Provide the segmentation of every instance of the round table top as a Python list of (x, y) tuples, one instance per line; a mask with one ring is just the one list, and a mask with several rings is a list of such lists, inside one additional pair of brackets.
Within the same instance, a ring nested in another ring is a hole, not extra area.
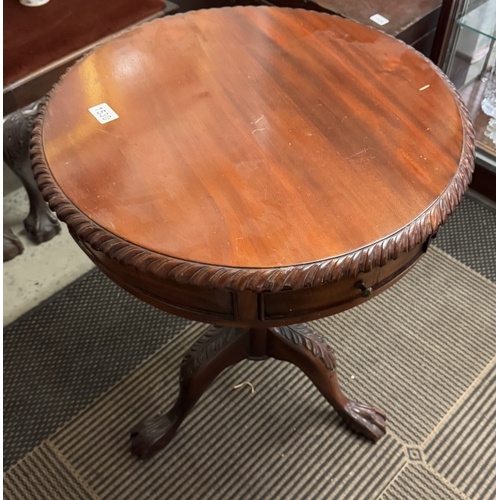
[[(235, 7), (190, 12), (150, 22), (105, 44), (77, 63), (54, 89), (34, 134), (35, 171), (49, 201), (64, 221), (70, 208), (96, 230), (151, 256), (198, 264), (216, 273), (218, 267), (237, 269), (272, 269), (346, 262), (358, 268), (380, 264), (380, 253), (391, 259), (428, 238), (452, 211), (467, 188), (473, 166), (473, 134), (468, 115), (456, 91), (440, 71), (414, 49), (376, 30), (335, 16), (298, 9), (266, 7)], [(88, 110), (104, 103), (115, 113), (100, 120)]]

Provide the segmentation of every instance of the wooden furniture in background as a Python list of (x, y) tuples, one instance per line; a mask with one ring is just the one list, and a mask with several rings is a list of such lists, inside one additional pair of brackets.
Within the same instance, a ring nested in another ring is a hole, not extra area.
[(455, 21), (458, 14), (459, 8), (460, 0), (443, 0), (440, 11), (433, 45), (430, 56), (434, 63), (438, 65), (442, 69), (445, 62), (447, 52), (451, 38)]
[[(36, 179), (45, 198), (85, 252), (107, 276), (140, 299), (173, 314), (216, 325), (195, 343), (182, 362), (179, 398), (170, 411), (139, 424), (132, 432), (132, 452), (145, 459), (165, 447), (207, 386), (225, 368), (245, 358), (258, 359), (271, 356), (299, 366), (352, 429), (375, 442), (385, 433), (385, 414), (376, 408), (345, 397), (338, 384), (334, 352), (307, 322), (362, 304), (394, 283), (418, 261), (436, 232), (460, 201), (471, 178), (473, 166), (473, 133), (467, 111), (451, 82), (416, 51), (378, 31), (335, 16), (302, 10), (261, 7), (239, 7), (191, 12), (148, 23), (96, 49), (67, 73), (38, 116), (32, 141), (32, 158)], [(100, 105), (99, 120), (88, 110)]]
[[(122, 30), (163, 15), (166, 10), (165, 0), (130, 0), (112, 1), (88, 0), (84, 2), (76, 1), (52, 1), (41, 7), (32, 8), (21, 5), (18, 0), (5, 0), (3, 4), (4, 22), (4, 85), (3, 96), (4, 128), (3, 132), (4, 142), (3, 157), (5, 162), (21, 180), (29, 196), (30, 211), (24, 222), (27, 231), (37, 243), (52, 239), (60, 230), (56, 217), (47, 207), (36, 186), (31, 169), (28, 144), (39, 101), (51, 88), (60, 76), (80, 57), (98, 44), (102, 43)], [(11, 259), (23, 251), (23, 244), (7, 227), (4, 231), (4, 261)]]
[(360, 0), (356, 1), (334, 0), (269, 0), (274, 5), (300, 7), (326, 12), (344, 17), (381, 30), (401, 40), (417, 49), (425, 55), (430, 57), (440, 13), (441, 0)]

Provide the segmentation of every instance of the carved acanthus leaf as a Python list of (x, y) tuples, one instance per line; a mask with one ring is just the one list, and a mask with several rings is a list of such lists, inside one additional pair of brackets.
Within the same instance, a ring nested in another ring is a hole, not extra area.
[(233, 327), (212, 327), (199, 338), (191, 347), (184, 357), (181, 365), (180, 374), (181, 380), (186, 380), (193, 376), (198, 370), (212, 360), (235, 340), (247, 330)]
[(297, 325), (278, 327), (274, 329), (285, 338), (296, 345), (303, 346), (322, 361), (326, 368), (330, 370), (335, 370), (336, 366), (336, 361), (334, 352), (332, 347), (328, 345), (322, 336), (306, 324), (295, 324)]
[(3, 124), (3, 151), (4, 159), (11, 168), (15, 168), (20, 160), (27, 157), (31, 134), (37, 114), (39, 102), (36, 102), (22, 109), (16, 111), (4, 117)]

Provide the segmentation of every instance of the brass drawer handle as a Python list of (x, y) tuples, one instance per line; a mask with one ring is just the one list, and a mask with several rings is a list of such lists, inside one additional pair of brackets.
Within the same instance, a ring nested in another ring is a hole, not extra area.
[(373, 288), (371, 287), (367, 287), (364, 281), (362, 280), (360, 281), (358, 281), (354, 286), (359, 289), (361, 290), (361, 295), (364, 297), (369, 297), (373, 291)]

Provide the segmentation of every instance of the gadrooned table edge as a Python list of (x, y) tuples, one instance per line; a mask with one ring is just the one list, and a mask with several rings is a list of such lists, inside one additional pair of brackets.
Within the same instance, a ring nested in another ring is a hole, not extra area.
[[(255, 292), (293, 290), (334, 282), (368, 272), (376, 266), (382, 266), (426, 241), (430, 236), (434, 235), (461, 201), (471, 181), (474, 168), (475, 135), (470, 115), (457, 89), (445, 74), (431, 61), (423, 55), (418, 53), (442, 78), (455, 99), (463, 126), (463, 149), (457, 169), (453, 178), (437, 200), (420, 215), (405, 227), (383, 239), (349, 253), (329, 259), (299, 265), (273, 268), (253, 268), (225, 267), (184, 260), (145, 249), (115, 235), (94, 222), (77, 208), (66, 196), (55, 180), (45, 158), (43, 146), (43, 123), (49, 101), (71, 68), (64, 74), (40, 104), (34, 124), (30, 142), (30, 156), (35, 178), (44, 198), (61, 221), (65, 222), (73, 235), (96, 250), (126, 266), (131, 266), (143, 273), (151, 274), (160, 279), (169, 279), (179, 283), (208, 288)], [(268, 8), (259, 6), (246, 8)], [(87, 54), (74, 64), (86, 58)], [(325, 13), (316, 13), (320, 15), (330, 15)]]

